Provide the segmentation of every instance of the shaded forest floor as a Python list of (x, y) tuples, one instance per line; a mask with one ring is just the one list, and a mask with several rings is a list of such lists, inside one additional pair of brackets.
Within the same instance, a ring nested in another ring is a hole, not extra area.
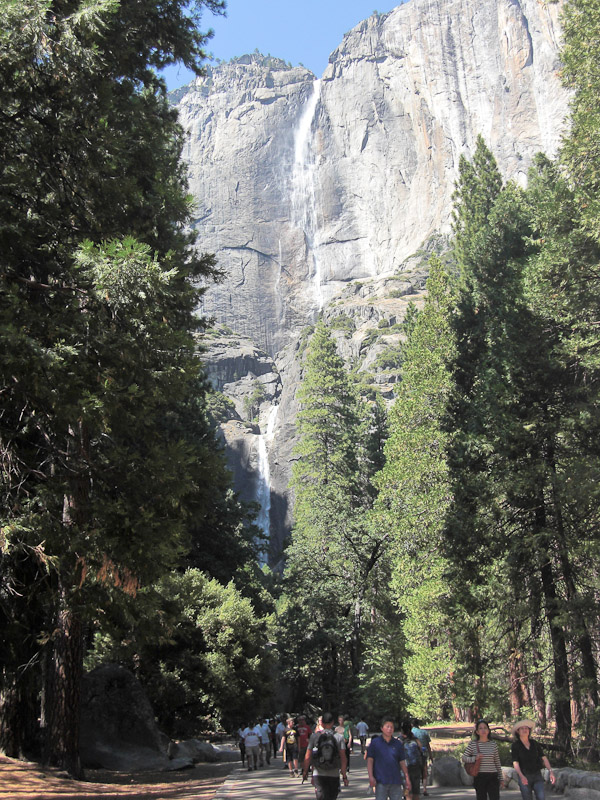
[(0, 756), (0, 800), (79, 800), (95, 797), (105, 800), (210, 800), (225, 780), (230, 771), (237, 766), (236, 762), (212, 764), (198, 764), (194, 769), (169, 773), (119, 773), (100, 770), (86, 770), (86, 780), (82, 782), (63, 777), (64, 773), (32, 763), (22, 762)]
[[(230, 772), (238, 766), (238, 762), (210, 764), (198, 764), (194, 769), (169, 773), (119, 773), (102, 770), (86, 770), (86, 780), (82, 782), (66, 778), (59, 771), (43, 767), (38, 764), (22, 762), (0, 756), (0, 800), (83, 800), (94, 796), (103, 800), (211, 800)], [(441, 755), (450, 751), (472, 731), (473, 723), (460, 723), (450, 726), (429, 727), (434, 755)]]

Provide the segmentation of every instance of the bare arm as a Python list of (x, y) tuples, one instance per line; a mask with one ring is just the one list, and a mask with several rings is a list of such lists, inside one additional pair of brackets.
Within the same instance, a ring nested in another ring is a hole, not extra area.
[(407, 791), (411, 794), (411, 787), (412, 789), (411, 783), (408, 772), (406, 761), (402, 760), (400, 763), (401, 768), (405, 777)]
[(367, 767), (369, 778), (369, 783), (371, 787), (376, 787), (376, 781), (374, 777), (373, 769), (374, 763), (374, 759), (371, 757), (367, 757)]
[(306, 780), (308, 775), (311, 764), (312, 750), (310, 746), (307, 747), (303, 766), (303, 780)]
[(550, 776), (550, 780), (553, 785), (555, 784), (556, 778), (553, 772), (552, 768), (548, 759), (546, 756), (542, 756), (542, 761), (545, 767), (549, 770)]

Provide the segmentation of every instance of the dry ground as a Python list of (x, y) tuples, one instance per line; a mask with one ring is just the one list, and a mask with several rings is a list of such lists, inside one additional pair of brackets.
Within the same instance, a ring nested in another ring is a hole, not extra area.
[(22, 762), (0, 756), (0, 800), (82, 800), (94, 797), (103, 800), (210, 800), (237, 763), (199, 764), (193, 769), (170, 773), (118, 773), (101, 770), (86, 770), (86, 780), (82, 782), (63, 777), (58, 771), (42, 767), (38, 764)]
[[(58, 771), (42, 767), (38, 764), (21, 762), (0, 756), (0, 800), (82, 800), (93, 797), (102, 800), (211, 800), (232, 769), (238, 766), (237, 762), (210, 764), (198, 764), (194, 769), (170, 773), (118, 773), (101, 770), (86, 770), (86, 780), (82, 782), (63, 777)], [(435, 755), (440, 755), (452, 749), (472, 732), (473, 724), (459, 723), (452, 726), (427, 727), (432, 737), (432, 748)]]

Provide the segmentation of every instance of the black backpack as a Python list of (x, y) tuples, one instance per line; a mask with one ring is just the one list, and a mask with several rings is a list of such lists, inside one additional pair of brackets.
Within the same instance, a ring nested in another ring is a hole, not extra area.
[(313, 762), (316, 767), (335, 768), (340, 766), (341, 761), (339, 753), (339, 748), (333, 731), (325, 731), (320, 734), (313, 751)]

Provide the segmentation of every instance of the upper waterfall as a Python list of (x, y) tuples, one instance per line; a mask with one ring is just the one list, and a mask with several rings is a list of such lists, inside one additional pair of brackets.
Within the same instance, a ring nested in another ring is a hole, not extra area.
[(318, 218), (315, 181), (316, 155), (313, 148), (313, 123), (321, 92), (321, 80), (315, 80), (312, 92), (301, 115), (294, 137), (294, 162), (292, 178), (292, 222), (304, 232), (307, 252), (312, 263), (312, 273), (310, 277), (313, 287), (315, 308), (319, 313), (323, 307), (322, 276), (318, 245)]

